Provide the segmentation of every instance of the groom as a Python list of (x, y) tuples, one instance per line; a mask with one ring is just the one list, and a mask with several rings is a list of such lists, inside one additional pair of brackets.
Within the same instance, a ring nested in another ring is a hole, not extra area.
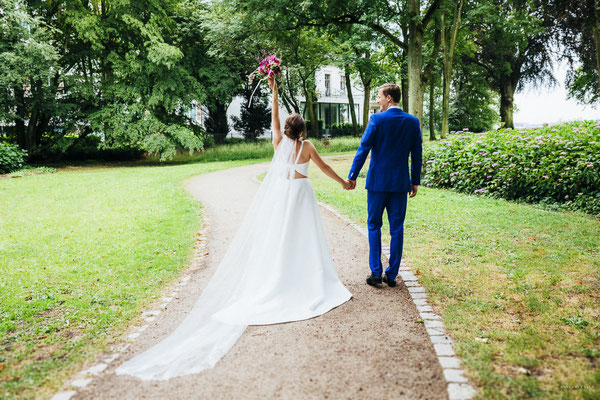
[[(384, 282), (391, 287), (395, 286), (403, 250), (403, 226), (407, 205), (407, 193), (412, 198), (417, 194), (422, 164), (422, 139), (419, 119), (405, 112), (397, 105), (400, 99), (400, 88), (394, 84), (388, 83), (378, 87), (378, 101), (381, 112), (371, 116), (355, 156), (348, 178), (353, 190), (356, 185), (356, 180), (369, 152), (372, 151), (366, 182), (368, 214), (369, 260), (371, 275), (367, 277), (367, 284), (378, 287)], [(387, 210), (391, 236), (389, 266), (382, 278), (381, 247), (381, 232), (383, 210)], [(409, 153), (411, 160), (411, 173), (409, 178), (408, 163)]]

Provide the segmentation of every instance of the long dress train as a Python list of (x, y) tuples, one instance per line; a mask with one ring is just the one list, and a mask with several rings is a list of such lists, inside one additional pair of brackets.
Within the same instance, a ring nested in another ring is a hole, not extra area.
[(163, 380), (212, 368), (218, 361), (236, 342), (248, 325), (261, 325), (303, 320), (323, 314), (349, 300), (352, 296), (339, 280), (329, 249), (314, 191), (308, 178), (294, 179), (296, 142), (284, 136), (275, 153), (267, 174), (222, 261), (191, 311), (173, 333), (151, 348), (127, 361), (116, 369), (116, 373), (135, 376), (144, 380)]

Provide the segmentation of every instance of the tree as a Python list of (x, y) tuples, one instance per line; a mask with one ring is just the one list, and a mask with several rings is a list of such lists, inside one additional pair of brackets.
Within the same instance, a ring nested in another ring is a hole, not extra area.
[(453, 131), (460, 131), (467, 129), (472, 132), (484, 132), (493, 128), (494, 124), (498, 122), (498, 112), (496, 111), (498, 103), (498, 95), (489, 87), (488, 82), (487, 71), (482, 67), (473, 63), (459, 64), (456, 70), (456, 76), (454, 80), (456, 96), (452, 99), (449, 118), (449, 129)]
[[(5, 78), (2, 82), (2, 124), (11, 127), (8, 135), (30, 149), (32, 154), (42, 154), (64, 136), (75, 138), (74, 142), (92, 134), (102, 135), (104, 147), (135, 146), (168, 158), (181, 148), (193, 151), (202, 148), (202, 129), (187, 118), (185, 112), (193, 101), (207, 102), (215, 79), (219, 82), (235, 82), (227, 68), (219, 72), (215, 66), (220, 60), (208, 55), (201, 24), (202, 12), (206, 7), (201, 0), (170, 0), (159, 2), (147, 0), (87, 2), (60, 1), (23, 3), (16, 0), (3, 0), (2, 9), (20, 13), (21, 26), (9, 14), (2, 14), (2, 23), (13, 37), (3, 36), (0, 45), (5, 58), (0, 66)], [(17, 40), (17, 35), (28, 35), (29, 41)], [(14, 55), (21, 56), (20, 68)], [(24, 70), (27, 65), (36, 69)], [(29, 49), (22, 48), (28, 42)], [(16, 80), (17, 74), (23, 78)]]
[(554, 44), (564, 50), (564, 56), (572, 67), (567, 76), (567, 86), (569, 90), (569, 95), (582, 103), (592, 104), (600, 101), (600, 2), (596, 0), (548, 0), (537, 4), (544, 12), (546, 24), (549, 28), (554, 30)]
[(500, 117), (504, 127), (513, 128), (514, 93), (526, 82), (537, 84), (554, 79), (551, 72), (552, 62), (548, 46), (551, 32), (543, 25), (540, 10), (532, 0), (483, 0), (469, 11), (467, 16), (471, 38), (477, 47), (472, 57), (468, 57), (467, 62), (475, 63), (483, 68), (487, 73), (489, 86), (500, 94)]
[(425, 32), (429, 27), (434, 14), (439, 7), (442, 0), (430, 0), (423, 9), (421, 0), (404, 0), (393, 4), (384, 0), (334, 0), (326, 2), (298, 2), (291, 0), (284, 0), (273, 3), (260, 0), (233, 0), (228, 2), (234, 10), (245, 10), (246, 17), (251, 20), (251, 24), (259, 28), (254, 30), (274, 35), (283, 30), (294, 31), (302, 27), (325, 27), (345, 25), (359, 25), (367, 27), (406, 52), (409, 101), (409, 111), (422, 120), (424, 87), (430, 77), (431, 67), (423, 61), (423, 41)]
[(52, 71), (57, 69), (59, 56), (51, 41), (52, 29), (46, 25), (40, 17), (32, 16), (24, 2), (20, 0), (0, 0), (0, 30), (3, 34), (0, 44), (0, 123), (8, 128), (5, 133), (10, 141), (17, 142), (19, 146), (31, 153), (39, 144), (53, 114), (59, 112), (56, 97), (58, 88)]
[[(444, 6), (441, 11), (440, 23), (442, 50), (442, 83), (443, 87), (442, 100), (442, 116), (441, 137), (445, 138), (449, 131), (450, 97), (450, 86), (452, 78), (454, 56), (458, 34), (461, 22), (461, 17), (464, 0), (459, 0), (452, 2), (445, 2)], [(454, 3), (452, 8), (447, 6)], [(445, 22), (451, 20), (451, 23)]]
[(266, 129), (270, 127), (271, 121), (269, 110), (267, 97), (262, 92), (264, 84), (259, 83), (253, 96), (252, 95), (254, 88), (252, 84), (246, 84), (242, 93), (244, 99), (241, 108), (240, 117), (234, 116), (232, 118), (233, 124), (235, 129), (242, 132), (243, 136), (247, 139), (254, 141), (264, 133)]
[(379, 44), (372, 30), (360, 25), (344, 25), (339, 27), (333, 26), (328, 29), (329, 33), (329, 40), (333, 43), (334, 61), (340, 68), (344, 70), (346, 89), (349, 100), (350, 112), (355, 136), (359, 136), (359, 129), (354, 108), (354, 100), (352, 91), (351, 74), (357, 74), (363, 87), (364, 99), (363, 104), (362, 119), (363, 123), (362, 130), (366, 129), (369, 117), (370, 109), (370, 102), (373, 84), (382, 73), (382, 69), (380, 67), (381, 55), (376, 52), (374, 52)]

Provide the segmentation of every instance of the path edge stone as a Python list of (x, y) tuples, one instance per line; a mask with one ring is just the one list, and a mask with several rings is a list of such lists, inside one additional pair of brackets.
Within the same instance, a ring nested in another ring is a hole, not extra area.
[[(469, 381), (461, 367), (461, 362), (453, 350), (452, 340), (446, 331), (441, 316), (435, 313), (427, 301), (427, 295), (424, 288), (418, 282), (418, 277), (414, 274), (403, 256), (398, 275), (407, 287), (412, 300), (425, 324), (427, 333), (434, 348), (447, 383), (448, 399), (453, 400), (470, 400), (477, 394), (477, 390)], [(360, 226), (345, 215), (330, 205), (319, 201), (319, 205), (356, 230), (362, 235), (368, 238), (368, 229)], [(390, 255), (389, 244), (382, 244), (382, 251), (389, 259)]]

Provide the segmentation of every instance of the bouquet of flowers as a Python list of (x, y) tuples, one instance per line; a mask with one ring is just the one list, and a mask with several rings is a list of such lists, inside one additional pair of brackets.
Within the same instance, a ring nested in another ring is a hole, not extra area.
[(263, 80), (267, 78), (275, 76), (275, 75), (280, 76), (281, 74), (281, 61), (274, 55), (268, 55), (260, 62), (258, 68), (249, 76), (251, 83), (257, 75), (257, 73), (263, 76)]
[[(276, 76), (280, 76), (282, 71), (281, 66), (281, 61), (274, 54), (266, 56), (265, 57), (263, 52), (264, 58), (260, 61), (259, 61), (259, 65), (256, 70), (249, 75), (249, 81), (251, 84), (258, 74), (262, 77), (261, 81)], [(249, 107), (252, 101), (252, 98), (258, 87), (260, 83), (260, 80), (256, 86), (250, 98), (249, 103)], [(259, 58), (256, 60), (260, 60)]]

